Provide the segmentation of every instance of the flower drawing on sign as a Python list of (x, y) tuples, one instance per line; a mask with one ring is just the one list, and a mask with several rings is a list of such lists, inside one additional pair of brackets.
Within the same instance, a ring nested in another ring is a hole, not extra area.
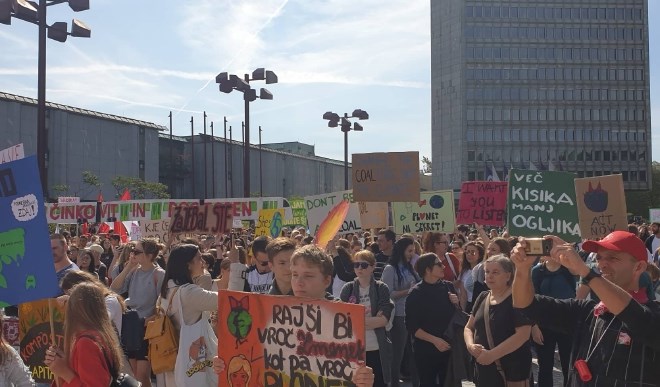
[(602, 212), (606, 210), (608, 206), (608, 195), (607, 191), (603, 190), (600, 181), (596, 189), (593, 189), (591, 182), (589, 182), (589, 187), (588, 191), (584, 195), (584, 203), (586, 207), (590, 210), (594, 212)]

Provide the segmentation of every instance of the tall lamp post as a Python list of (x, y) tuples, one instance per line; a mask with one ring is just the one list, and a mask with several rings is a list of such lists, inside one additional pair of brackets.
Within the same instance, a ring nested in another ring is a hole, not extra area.
[(82, 22), (76, 19), (72, 20), (71, 32), (68, 32), (68, 24), (64, 22), (56, 22), (49, 26), (46, 21), (47, 7), (63, 3), (68, 3), (70, 8), (75, 12), (89, 10), (89, 0), (38, 0), (38, 2), (26, 0), (0, 0), (0, 23), (10, 25), (12, 17), (29, 22), (38, 26), (38, 79), (37, 118), (37, 147), (38, 163), (42, 188), (44, 192), (44, 198), (48, 198), (48, 181), (47, 172), (48, 150), (48, 136), (46, 126), (46, 37), (61, 42), (65, 42), (68, 36), (90, 38), (91, 30)]
[(249, 155), (250, 145), (250, 136), (249, 103), (254, 101), (258, 98), (268, 100), (272, 100), (273, 96), (271, 92), (264, 88), (260, 88), (259, 94), (257, 97), (257, 91), (250, 87), (250, 81), (257, 80), (264, 80), (266, 84), (278, 83), (277, 75), (272, 71), (260, 67), (253, 71), (251, 78), (249, 74), (245, 74), (243, 79), (236, 75), (223, 72), (216, 76), (216, 81), (219, 85), (219, 90), (225, 93), (229, 93), (235, 90), (243, 93), (245, 115), (244, 146), (245, 151), (243, 156), (244, 172), (244, 197), (250, 197), (250, 160)]
[(363, 126), (356, 122), (353, 123), (351, 129), (351, 122), (347, 119), (352, 118), (356, 118), (360, 120), (365, 120), (370, 117), (366, 111), (359, 109), (355, 109), (350, 116), (346, 112), (342, 118), (336, 113), (329, 111), (323, 114), (323, 119), (328, 120), (328, 127), (337, 127), (339, 126), (344, 134), (344, 163), (345, 185), (345, 190), (348, 190), (349, 186), (348, 159), (348, 133), (350, 130), (359, 131), (363, 131)]

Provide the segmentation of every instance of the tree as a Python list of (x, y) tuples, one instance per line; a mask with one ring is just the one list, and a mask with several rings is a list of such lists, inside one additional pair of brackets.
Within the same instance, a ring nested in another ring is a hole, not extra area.
[(67, 195), (81, 197), (81, 199), (85, 199), (88, 195), (92, 195), (102, 187), (102, 183), (99, 177), (90, 171), (83, 171), (82, 176), (81, 183), (74, 187), (67, 184), (57, 184), (51, 187), (51, 191), (58, 197)]
[(432, 173), (432, 160), (425, 156), (423, 156), (421, 161), (422, 163), (422, 168), (421, 172), (427, 174), (428, 172), (428, 174)]
[(113, 178), (111, 183), (117, 192), (117, 198), (127, 189), (130, 191), (131, 197), (135, 199), (157, 198), (161, 199), (170, 197), (167, 186), (161, 183), (153, 182), (146, 182), (136, 177), (122, 176), (121, 175)]
[(660, 208), (660, 162), (653, 161), (651, 170), (652, 186), (650, 191), (630, 191), (626, 193), (626, 200), (627, 212), (638, 216), (642, 216), (646, 219), (648, 217), (650, 208)]

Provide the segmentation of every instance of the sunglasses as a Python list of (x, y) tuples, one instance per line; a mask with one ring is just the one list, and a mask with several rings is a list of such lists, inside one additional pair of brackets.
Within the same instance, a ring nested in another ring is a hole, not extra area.
[(437, 261), (433, 264), (436, 266), (443, 268), (445, 266), (441, 261)]
[(366, 269), (370, 266), (372, 266), (367, 262), (354, 262), (353, 265), (355, 269)]
[(471, 255), (477, 255), (478, 253), (478, 251), (476, 250), (466, 250), (465, 253)]
[(267, 261), (258, 261), (259, 265), (263, 267), (267, 266), (270, 263)]

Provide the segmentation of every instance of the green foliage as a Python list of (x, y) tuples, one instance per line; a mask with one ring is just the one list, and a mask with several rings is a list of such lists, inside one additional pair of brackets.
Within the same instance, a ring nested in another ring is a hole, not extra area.
[(58, 184), (51, 187), (51, 191), (53, 191), (54, 192), (56, 196), (67, 196), (68, 193), (70, 189), (70, 186), (65, 184)]
[(641, 216), (646, 220), (648, 217), (650, 208), (660, 208), (660, 162), (653, 161), (651, 174), (652, 182), (652, 187), (650, 191), (632, 191), (626, 192), (626, 200), (627, 212), (637, 216)]
[(111, 184), (115, 189), (118, 197), (127, 189), (128, 189), (133, 199), (137, 199), (156, 198), (160, 199), (169, 198), (168, 187), (162, 183), (152, 182), (146, 182), (136, 177), (124, 176), (119, 175), (113, 178)]

